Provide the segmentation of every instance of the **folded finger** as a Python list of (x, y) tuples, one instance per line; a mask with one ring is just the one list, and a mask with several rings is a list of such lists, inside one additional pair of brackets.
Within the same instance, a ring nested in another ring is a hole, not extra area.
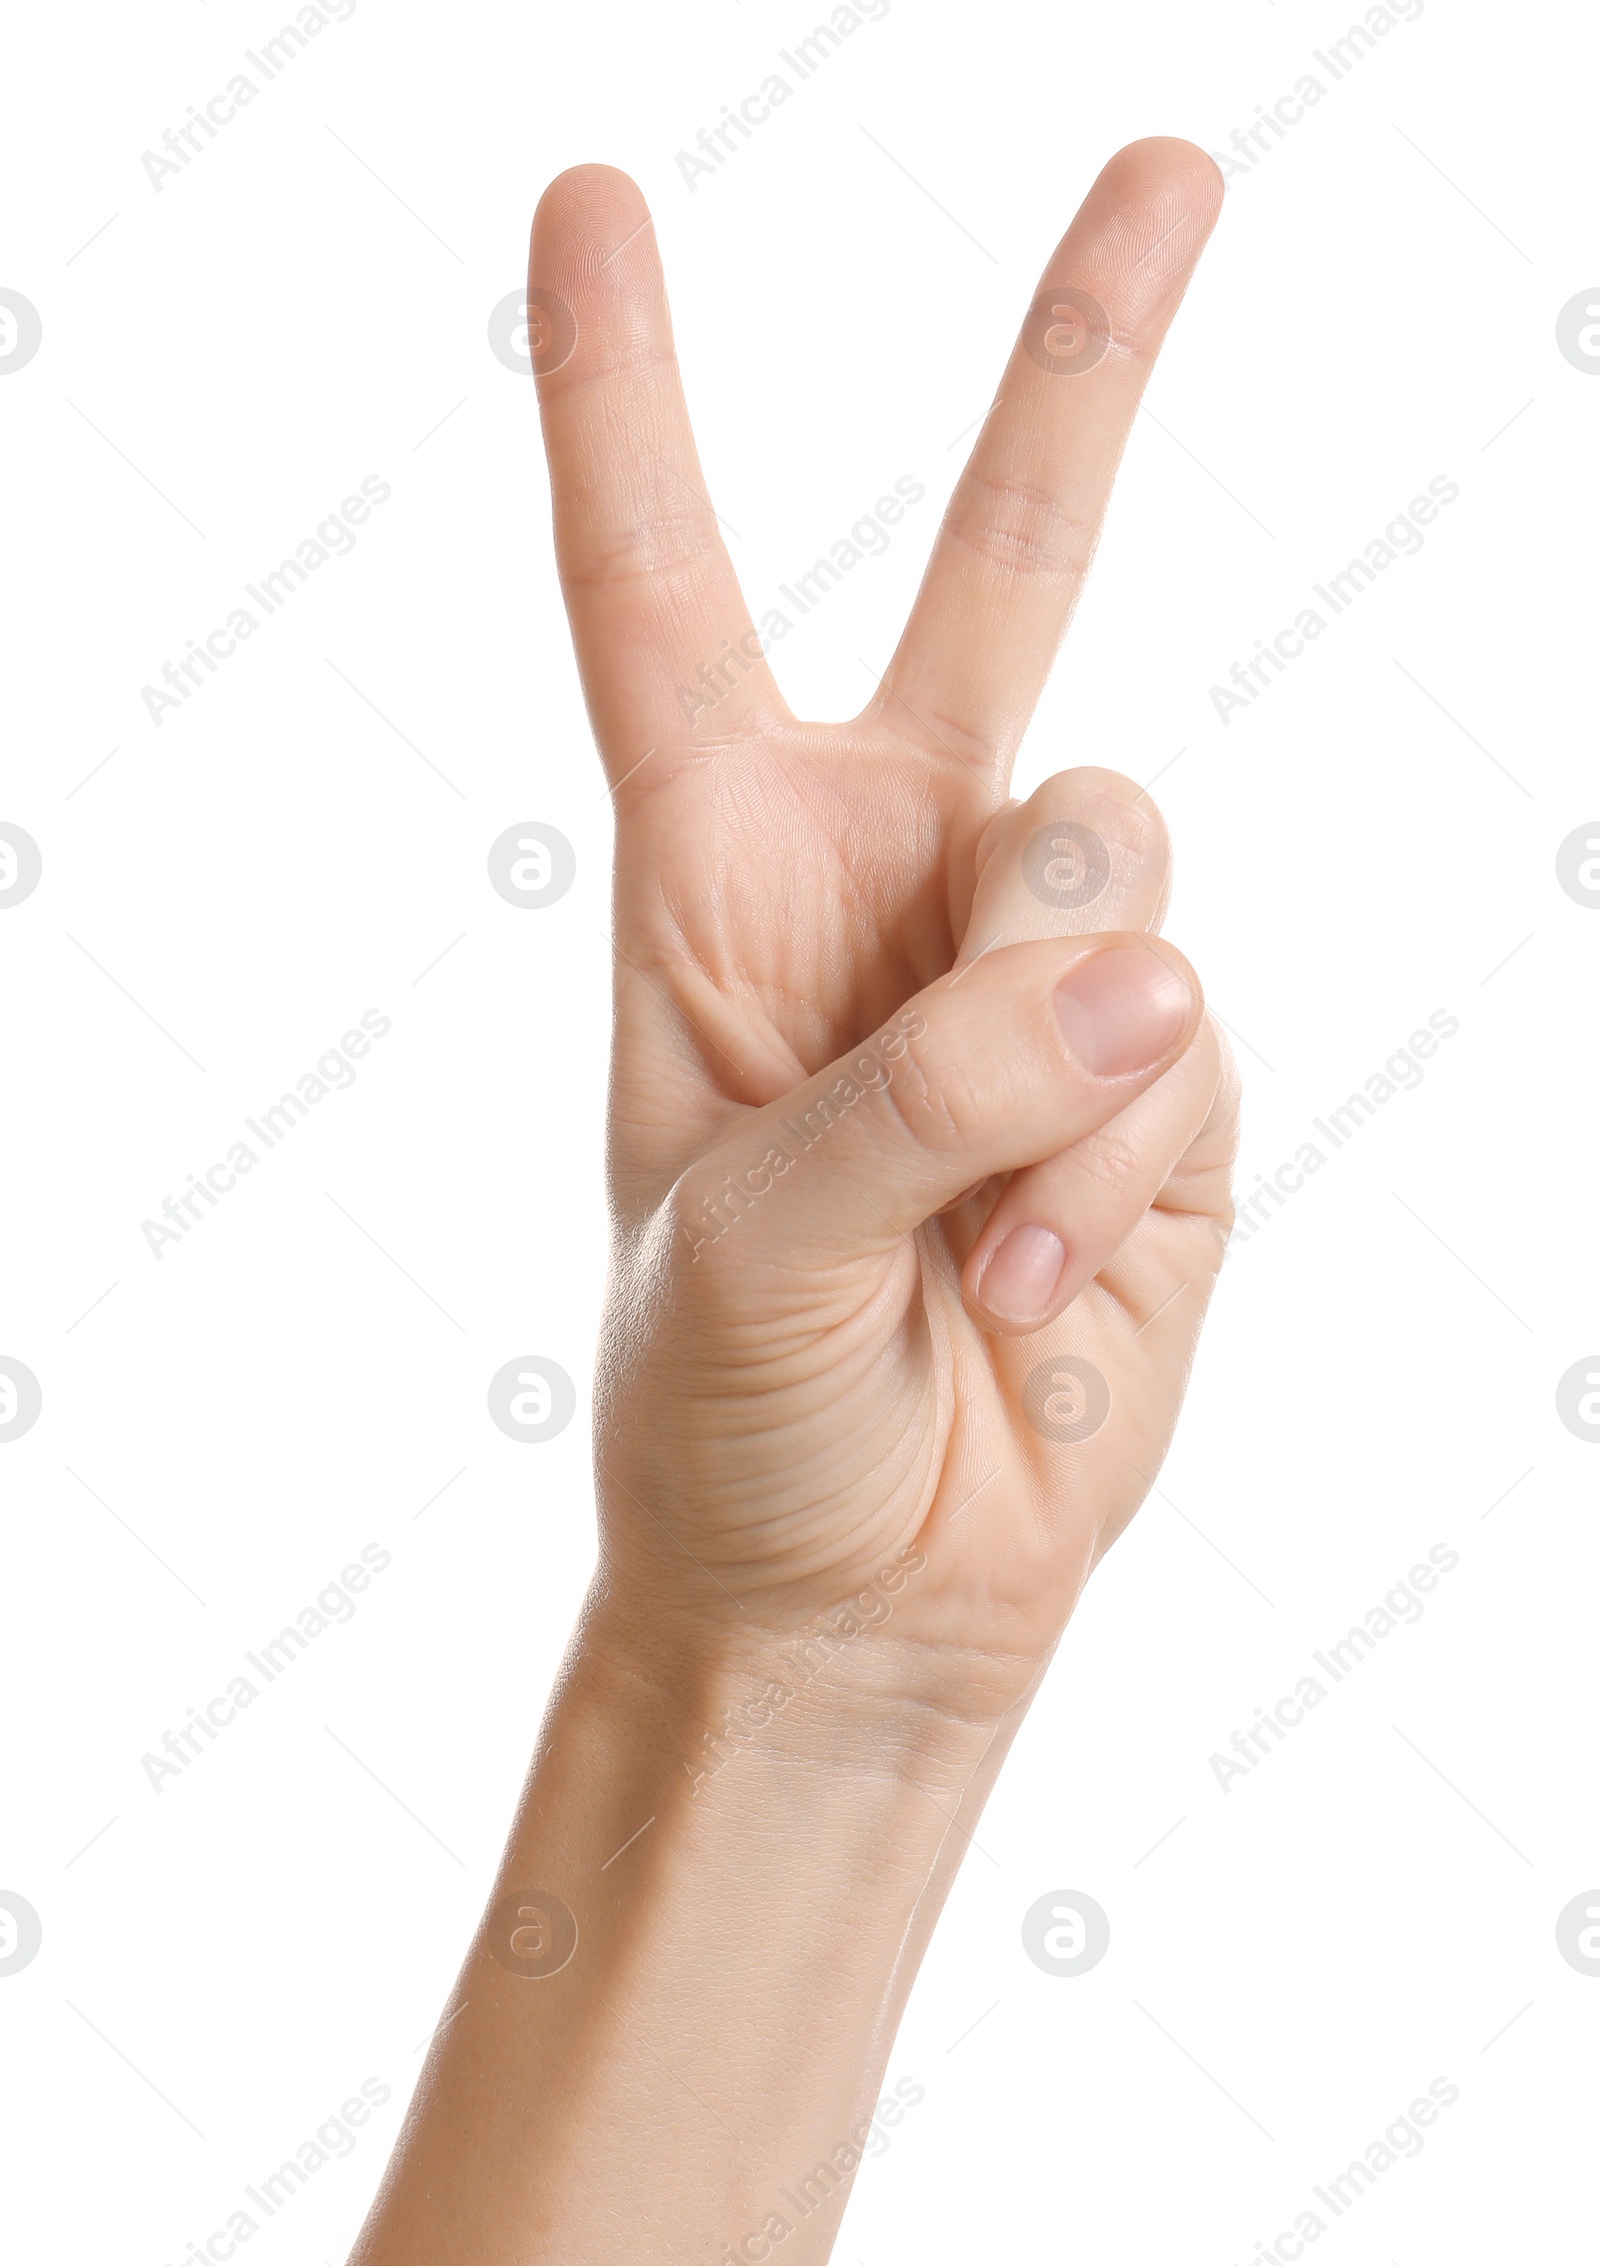
[(956, 966), (967, 964), (997, 944), (1041, 936), (1159, 929), (1170, 891), (1171, 853), (1166, 828), (1153, 801), (1133, 780), (1109, 770), (1085, 766), (1047, 779), (1026, 802), (1008, 807), (991, 820), (978, 844), (976, 884)]
[[(970, 1312), (987, 1329), (1008, 1335), (1030, 1334), (1054, 1320), (1107, 1268), (1150, 1210), (1211, 1117), (1225, 1076), (1213, 1028), (1207, 1021), (1183, 1056), (1153, 1085), (1113, 1118), (1055, 1157), (1014, 1173), (961, 1270), (963, 1294)], [(1168, 1304), (1184, 1293), (1181, 1278), (1167, 1293)]]

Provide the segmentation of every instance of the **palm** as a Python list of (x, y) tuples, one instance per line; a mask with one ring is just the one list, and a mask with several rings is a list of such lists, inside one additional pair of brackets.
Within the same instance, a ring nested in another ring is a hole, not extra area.
[[(905, 1633), (1027, 1654), (1059, 1626), (1099, 1547), (1127, 1521), (1165, 1449), (1219, 1249), (1228, 1145), (1226, 1079), (1209, 1036), (1139, 1106), (1172, 1147), (1156, 1198), (1056, 1321), (1022, 1336), (979, 1326), (960, 1279), (1005, 1181), (993, 1178), (908, 1234), (825, 1271), (762, 1267), (755, 1299), (740, 1215), (702, 1266), (663, 1261), (661, 1220), (696, 1163), (878, 1030), (913, 994), (1014, 938), (1158, 926), (1166, 880), (1160, 825), (1127, 784), (1075, 773), (1041, 791), (1044, 820), (1082, 808), (1113, 842), (1110, 900), (1065, 913), (1019, 892), (1014, 856), (997, 854), (975, 873), (986, 828), (1004, 811), (1009, 758), (1070, 606), (1138, 381), (1111, 371), (1084, 429), (1042, 433), (996, 409), (958, 497), (901, 650), (868, 712), (852, 726), (804, 726), (790, 717), (751, 642), (708, 726), (686, 723), (674, 690), (698, 660), (746, 637), (748, 624), (712, 528), (677, 501), (652, 521), (650, 455), (696, 492), (700, 483), (672, 374), (646, 359), (624, 414), (584, 372), (582, 352), (544, 387), (557, 523), (576, 642), (618, 808), (616, 1061), (612, 1103), (612, 1172), (620, 1226), (620, 1328), (608, 1348), (602, 1460), (629, 1539), (659, 1581), (714, 1582), (723, 1599), (791, 1618), (834, 1605), (915, 1537), (929, 1564), (901, 1609)], [(572, 290), (574, 234), (628, 240), (640, 277), (608, 279), (636, 329), (660, 284), (619, 176), (584, 173), (585, 203), (562, 206), (535, 230), (535, 280)], [(1063, 1354), (1088, 1363), (1109, 1385), (1110, 1414), (1079, 1443), (1040, 1433), (1038, 1372)], [(989, 622), (1009, 650), (998, 682), (966, 690), (948, 631), (956, 619), (981, 640)], [(1194, 168), (1162, 158), (1154, 191), (1157, 251), (1195, 200)], [(1171, 273), (1144, 285), (1144, 330), (1159, 337), (1204, 230), (1195, 220)], [(1089, 207), (1078, 258), (1116, 314), (1131, 280), (1098, 264)], [(579, 340), (618, 324), (621, 308), (578, 306)], [(614, 454), (611, 472), (594, 472), (597, 419)], [(649, 442), (622, 456), (612, 436), (624, 421)]]

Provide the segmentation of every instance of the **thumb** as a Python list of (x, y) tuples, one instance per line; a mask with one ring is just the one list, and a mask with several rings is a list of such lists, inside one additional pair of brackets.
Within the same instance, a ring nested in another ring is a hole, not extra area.
[(1135, 932), (1029, 941), (997, 949), (929, 986), (862, 1045), (771, 1106), (747, 1115), (684, 1175), (673, 1195), (680, 1241), (697, 1263), (742, 1253), (780, 1264), (811, 1266), (876, 1256), (979, 1182), (1054, 1157), (1103, 1125), (1172, 1066), (1194, 1037), (1202, 1012), (1201, 987), (1186, 959), (1163, 939)]

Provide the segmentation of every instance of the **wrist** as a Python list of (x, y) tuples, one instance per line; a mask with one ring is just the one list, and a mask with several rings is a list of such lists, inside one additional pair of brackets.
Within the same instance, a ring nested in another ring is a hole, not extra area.
[[(617, 2255), (613, 2196), (630, 2193), (650, 2167), (650, 2223), (630, 2236), (630, 2255), (647, 2262), (714, 2256), (779, 2215), (795, 2225), (788, 2266), (821, 2266), (846, 2199), (906, 1992), (1003, 1750), (1006, 1728), (916, 1696), (919, 1679), (942, 1692), (944, 1680), (867, 1650), (866, 1637), (806, 1654), (794, 1638), (755, 1626), (715, 1627), (602, 1581), (589, 1600), (548, 1717), (493, 1901), (429, 2060), (413, 2134), (360, 2257), (370, 2266), (416, 2266), (448, 2254), (496, 2262), (541, 2248), (575, 2266), (602, 2266)], [(480, 2241), (487, 2194), (519, 2241), (515, 2251)], [(530, 2104), (568, 2144), (528, 2150)], [(827, 2198), (800, 2221), (784, 2194), (798, 2180)], [(551, 1928), (552, 1965), (530, 1968)]]
[[(1001, 1728), (1025, 1703), (1038, 1679), (1039, 1663), (929, 1644), (894, 1627), (893, 1591), (875, 1587), (787, 1629), (761, 1622), (753, 1609), (715, 1619), (678, 1610), (599, 1584), (583, 1617), (570, 1674), (609, 1686), (611, 1705), (646, 1709), (656, 1739), (677, 1753), (686, 1790), (700, 1799), (735, 1761), (749, 1758), (759, 1782), (792, 1778), (795, 1765), (834, 1765), (854, 1775), (962, 1784), (980, 1765)], [(912, 1551), (891, 1570), (909, 1583), (922, 1571), (921, 1553)]]

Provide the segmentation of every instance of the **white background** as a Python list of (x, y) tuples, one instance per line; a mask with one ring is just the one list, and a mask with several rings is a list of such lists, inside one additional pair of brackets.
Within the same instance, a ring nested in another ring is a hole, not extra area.
[[(7, 1737), (1, 1883), (42, 1915), (43, 1949), (0, 1987), (6, 2210), (18, 2256), (175, 2266), (369, 2077), (390, 2102), (251, 2242), (254, 2261), (338, 2261), (361, 2218), (482, 1895), (591, 1554), (587, 1392), (600, 1286), (609, 823), (554, 588), (531, 385), (490, 354), (489, 310), (521, 281), (531, 205), (555, 171), (597, 157), (632, 170), (654, 207), (707, 474), (758, 607), (908, 472), (929, 497), (774, 656), (801, 712), (852, 714), (889, 650), (947, 493), (1047, 252), (1102, 161), (1127, 138), (1180, 132), (1215, 150), (1312, 70), (1329, 91), (1239, 177), (1137, 424), (1091, 589), (1022, 755), (1019, 788), (1084, 759), (1156, 778), (1180, 859), (1170, 926), (1242, 1043), (1246, 1193), (1440, 1008), (1460, 1031), (1228, 1264), (1162, 1489), (1094, 1582), (979, 1832), (890, 2062), (926, 2096), (860, 2177), (838, 2254), (871, 2265), (996, 2255), (1243, 2266), (1437, 2077), (1461, 2097), (1322, 2239), (1339, 2262), (1589, 2255), (1600, 1986), (1558, 1956), (1555, 1914), (1600, 1879), (1595, 1756), (1598, 1449), (1557, 1421), (1556, 1380), (1597, 1347), (1592, 1070), (1599, 916), (1557, 886), (1556, 847), (1596, 814), (1592, 439), (1600, 382), (1557, 352), (1557, 312), (1595, 282), (1595, 30), (1576, 9), (1429, 2), (1337, 82), (1311, 58), (1362, 12), (1311, 0), (1095, 9), (896, 0), (692, 192), (674, 160), (827, 12), (765, 0), (559, 11), (359, 0), (158, 190), (140, 161), (286, 20), (245, 0), (22, 12), (8, 34), (2, 283), (41, 311), (43, 347), (3, 382), (10, 652), (1, 815), (41, 845), (41, 886), (0, 920), (6, 1107), (0, 1348), (40, 1378), (43, 1415), (0, 1453)], [(359, 1071), (158, 1261), (140, 1227), (370, 1008), (393, 1022)], [(140, 696), (370, 474), (392, 487), (351, 555), (331, 561), (158, 728)], [(1301, 1729), (1224, 1792), (1209, 1760), (1438, 1543), (1461, 1563)], [(360, 1601), (180, 1775), (153, 1791), (140, 1761), (369, 1543), (392, 1556)], [(1439, 474), (1460, 496), (1285, 675), (1224, 727), (1208, 694)], [(487, 1378), (536, 1351), (578, 1380), (580, 1417), (550, 1445), (515, 1445), (488, 1421)], [(1021, 1914), (1052, 1888), (1085, 1890), (1111, 1915), (1110, 1953), (1080, 1980), (1043, 1975), (1021, 1951)], [(535, 818), (575, 844), (579, 878), (559, 906), (519, 911), (488, 888), (488, 843)]]

